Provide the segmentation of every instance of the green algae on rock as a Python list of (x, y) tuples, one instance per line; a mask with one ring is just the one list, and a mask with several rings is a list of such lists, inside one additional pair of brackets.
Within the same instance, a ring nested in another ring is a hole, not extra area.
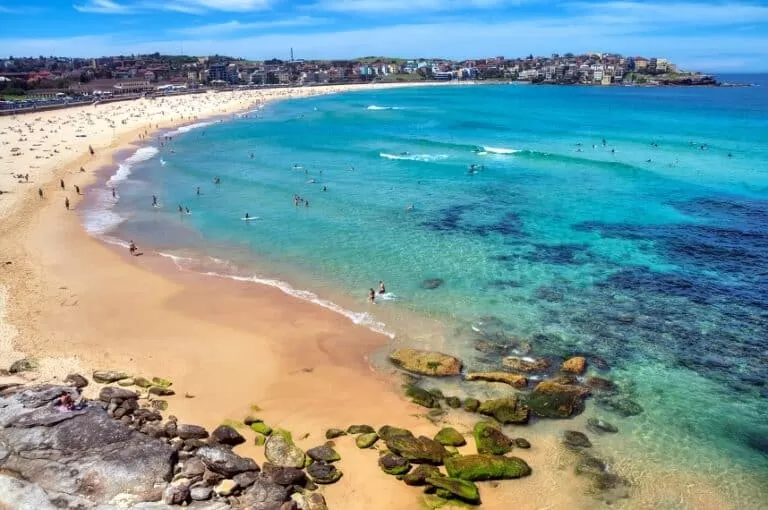
[(416, 438), (412, 436), (406, 436), (403, 435), (391, 437), (386, 442), (387, 446), (391, 451), (404, 458), (414, 463), (440, 465), (447, 455), (445, 448), (438, 442), (424, 436)]
[(476, 445), (477, 452), (480, 454), (485, 454), (502, 455), (511, 451), (513, 443), (511, 439), (505, 435), (497, 424), (492, 422), (478, 422), (473, 429), (473, 434)]
[(378, 464), (384, 472), (391, 475), (402, 475), (408, 472), (411, 468), (410, 462), (404, 458), (392, 453), (387, 453), (379, 457)]
[(331, 428), (327, 430), (326, 429), (325, 435), (326, 439), (334, 439), (343, 436), (348, 435), (346, 434), (348, 433), (343, 430), (335, 428)]
[(297, 447), (282, 434), (275, 433), (266, 441), (265, 450), (265, 456), (269, 462), (280, 467), (286, 467), (301, 468), (305, 467), (306, 459), (305, 453)]
[[(473, 482), (454, 478), (442, 477), (431, 477), (426, 479), (426, 483), (437, 489), (441, 489), (456, 498), (469, 503), (476, 504), (480, 504), (480, 496), (478, 488)], [(443, 493), (443, 496), (447, 494)]]
[(418, 466), (402, 478), (405, 484), (411, 486), (421, 486), (426, 485), (426, 478), (433, 478), (443, 476), (437, 467), (427, 464), (423, 464)]
[(428, 408), (439, 408), (440, 406), (439, 400), (433, 396), (430, 392), (416, 386), (407, 386), (405, 395), (415, 404)]
[(585, 388), (554, 381), (543, 381), (536, 386), (531, 394), (527, 396), (526, 403), (532, 412), (538, 416), (548, 418), (567, 418), (580, 413), (584, 406), (583, 401), (589, 392)]
[(520, 478), (531, 474), (531, 467), (521, 458), (479, 454), (446, 458), (445, 465), (449, 477), (473, 481), (512, 479)]
[(371, 448), (379, 439), (379, 436), (374, 432), (360, 435), (356, 438), (356, 444), (358, 448), (363, 449)]
[(323, 461), (331, 463), (337, 461), (341, 459), (340, 455), (331, 447), (326, 445), (316, 447), (312, 448), (306, 451), (306, 455), (310, 458), (315, 461)]
[(355, 435), (360, 434), (369, 434), (375, 432), (374, 428), (368, 425), (352, 425), (348, 427), (347, 432), (349, 434)]
[(255, 432), (266, 436), (270, 436), (273, 431), (271, 427), (260, 421), (257, 421), (250, 424), (250, 428)]
[(378, 436), (385, 441), (386, 441), (393, 437), (400, 436), (404, 436), (413, 437), (413, 434), (409, 430), (388, 425), (384, 425), (378, 429)]
[(313, 482), (319, 484), (332, 484), (339, 480), (342, 476), (342, 472), (333, 465), (322, 462), (315, 462), (306, 469), (308, 475)]
[(451, 427), (445, 427), (438, 432), (434, 437), (435, 441), (445, 446), (463, 446), (466, 444), (466, 440), (462, 434), (455, 429)]
[(457, 409), (461, 407), (461, 401), (458, 397), (452, 396), (450, 396), (445, 398), (446, 403), (450, 408)]
[(454, 376), (460, 373), (462, 365), (461, 361), (455, 357), (437, 352), (404, 348), (396, 350), (390, 354), (389, 358), (392, 363), (400, 368), (414, 373), (431, 376)]
[(503, 424), (523, 424), (528, 422), (529, 416), (529, 409), (517, 395), (499, 399), (489, 400), (482, 403), (478, 409), (479, 413), (489, 416), (491, 416)]
[(466, 381), (474, 381), (497, 382), (504, 383), (519, 389), (527, 387), (528, 382), (525, 376), (506, 372), (497, 371), (495, 372), (474, 372), (465, 374), (464, 379)]
[(478, 399), (472, 398), (466, 398), (463, 403), (463, 407), (465, 411), (470, 412), (476, 412), (479, 408), (481, 403)]

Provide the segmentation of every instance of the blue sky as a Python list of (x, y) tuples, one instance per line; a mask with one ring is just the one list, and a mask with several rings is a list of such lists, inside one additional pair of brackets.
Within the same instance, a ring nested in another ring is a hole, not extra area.
[(171, 0), (0, 0), (0, 56), (56, 55), (69, 56), (92, 56), (156, 52), (207, 55), (217, 53), (256, 59), (287, 58), (291, 46), (299, 58), (347, 58), (371, 55), (467, 58), (498, 55), (511, 56), (591, 51), (667, 57), (685, 68), (708, 71), (768, 71), (768, 1), (635, 0)]

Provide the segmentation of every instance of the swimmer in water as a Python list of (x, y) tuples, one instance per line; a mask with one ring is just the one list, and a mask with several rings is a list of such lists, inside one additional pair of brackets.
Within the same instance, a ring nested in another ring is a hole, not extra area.
[(219, 177), (215, 177), (213, 181), (213, 183), (217, 185), (220, 184), (220, 179)]
[(199, 196), (201, 195), (200, 187), (198, 186), (196, 189), (196, 195)]
[(406, 208), (407, 211), (411, 211), (414, 210), (414, 206), (413, 204), (409, 204)]
[(153, 194), (152, 197), (152, 205), (153, 207), (157, 207), (158, 204), (156, 195)]
[(386, 293), (385, 286), (383, 281), (380, 281), (379, 286), (379, 294), (384, 294)]
[(181, 204), (178, 205), (178, 210), (179, 214), (182, 214), (183, 212), (183, 208)]
[(250, 213), (246, 212), (244, 218), (247, 220), (251, 219), (250, 218), (249, 214)]
[(185, 210), (187, 215), (191, 214), (191, 213), (188, 207), (186, 207)]

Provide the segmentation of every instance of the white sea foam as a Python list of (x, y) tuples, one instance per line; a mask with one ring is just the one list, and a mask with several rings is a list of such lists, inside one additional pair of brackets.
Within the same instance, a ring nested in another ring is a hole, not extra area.
[(173, 131), (166, 134), (165, 136), (175, 136), (186, 133), (193, 130), (215, 124), (216, 122), (208, 121), (206, 122), (200, 122), (180, 127)]
[(157, 155), (159, 151), (156, 147), (150, 146), (139, 148), (135, 153), (127, 158), (122, 163), (118, 164), (118, 168), (114, 175), (107, 181), (107, 185), (115, 185), (113, 184), (126, 180), (131, 173), (133, 165), (139, 162), (146, 161)]
[(379, 155), (381, 158), (393, 160), (407, 160), (411, 161), (432, 162), (446, 159), (450, 156), (443, 154), (434, 155), (426, 154), (393, 154), (381, 152)]
[(96, 189), (90, 193), (90, 197), (93, 202), (91, 206), (85, 210), (82, 216), (82, 221), (83, 227), (90, 235), (101, 235), (113, 229), (126, 219), (113, 211), (115, 200), (111, 197), (111, 192), (105, 189)]
[(366, 108), (366, 110), (374, 111), (393, 110), (402, 110), (405, 108), (401, 107), (397, 107), (383, 106), (371, 105)]
[(285, 282), (276, 279), (260, 278), (256, 276), (250, 277), (245, 277), (229, 275), (225, 275), (214, 272), (206, 272), (205, 274), (209, 276), (232, 279), (238, 281), (251, 282), (270, 286), (278, 289), (286, 294), (315, 304), (342, 315), (350, 319), (353, 323), (364, 326), (374, 331), (387, 336), (391, 339), (395, 339), (395, 335), (385, 329), (385, 324), (373, 319), (369, 313), (365, 312), (354, 312), (343, 308), (335, 303), (321, 298), (312, 292), (307, 290), (297, 289)]
[[(486, 146), (482, 146), (485, 153), (497, 154), (502, 155), (508, 155), (515, 154), (521, 152), (521, 150), (505, 148), (501, 148)], [(478, 153), (483, 155), (483, 152)]]

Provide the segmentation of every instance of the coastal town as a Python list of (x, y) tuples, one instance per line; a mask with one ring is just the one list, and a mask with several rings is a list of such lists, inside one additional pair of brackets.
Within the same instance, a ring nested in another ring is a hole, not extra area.
[(378, 82), (461, 81), (493, 81), (517, 83), (608, 86), (719, 85), (711, 75), (682, 71), (673, 63), (663, 58), (619, 55), (610, 53), (567, 54), (544, 57), (531, 55), (520, 58), (497, 57), (459, 61), (436, 59), (411, 59), (368, 57), (351, 60), (312, 61), (295, 58), (292, 48), (286, 60), (253, 61), (223, 56), (197, 57), (159, 54), (105, 57), (88, 59), (59, 57), (9, 58), (0, 60), (0, 94), (3, 98), (2, 108), (18, 107), (22, 101), (64, 102), (114, 96), (187, 92), (196, 89), (280, 86), (302, 86)]

